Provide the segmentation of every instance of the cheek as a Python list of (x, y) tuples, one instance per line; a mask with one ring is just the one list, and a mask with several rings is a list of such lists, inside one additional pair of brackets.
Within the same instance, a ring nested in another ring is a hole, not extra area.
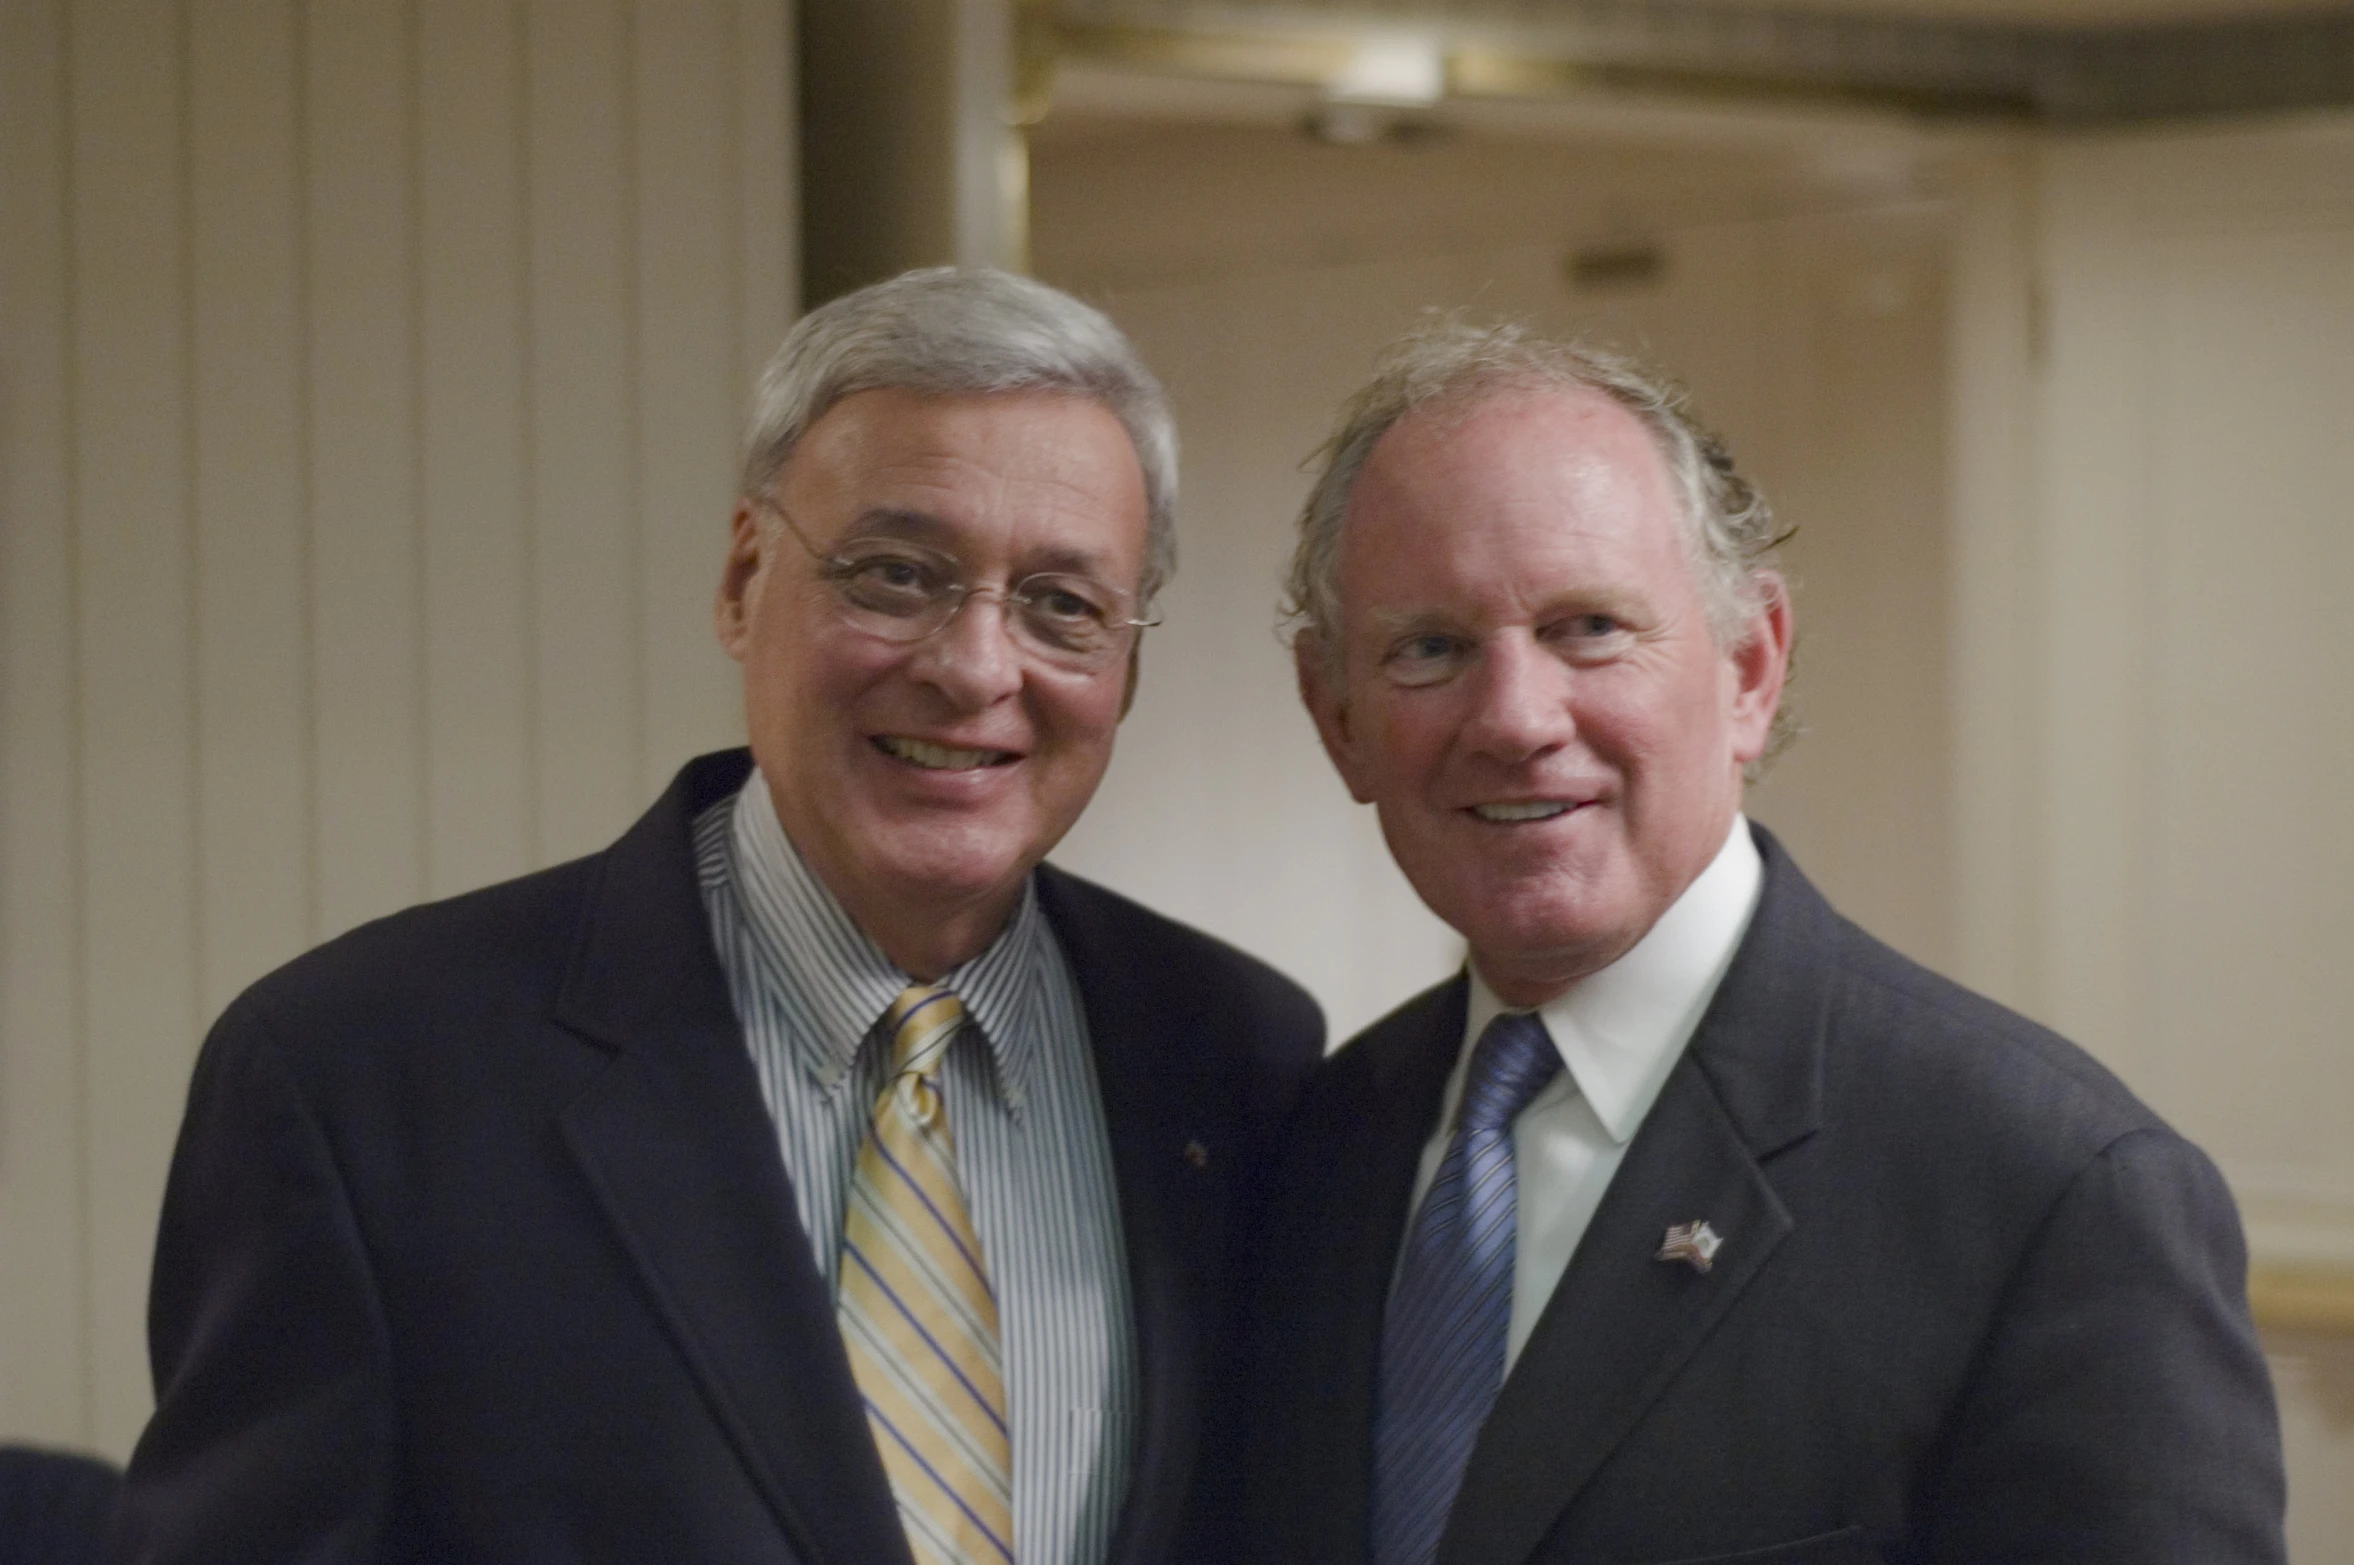
[(1042, 756), (1050, 756), (1059, 769), (1065, 765), (1101, 767), (1107, 757), (1121, 717), (1124, 674), (1114, 670), (1092, 678), (1073, 680), (1058, 676), (1055, 670), (1027, 667), (1017, 702), (1033, 743)]
[(1037, 720), (1045, 734), (1081, 764), (1099, 773), (1109, 760), (1122, 709), (1120, 680), (1108, 676), (1083, 691), (1060, 693), (1042, 704)]
[(1682, 669), (1668, 678), (1629, 669), (1623, 678), (1596, 677), (1585, 684), (1576, 710), (1580, 728), (1591, 744), (1634, 760), (1685, 755), (1720, 745), (1727, 732), (1729, 691), (1712, 666), (1701, 670)]
[(861, 658), (855, 646), (809, 639), (804, 627), (789, 622), (767, 624), (751, 644), (743, 669), (749, 722), (756, 730), (765, 727), (772, 739), (811, 738), (827, 730), (857, 725), (864, 695), (887, 675), (889, 659)]
[(1461, 729), (1461, 716), (1451, 690), (1432, 689), (1404, 694), (1390, 693), (1387, 699), (1366, 705), (1361, 711), (1354, 752), (1378, 792), (1388, 792), (1433, 782), (1442, 774), (1452, 751), (1453, 737)]

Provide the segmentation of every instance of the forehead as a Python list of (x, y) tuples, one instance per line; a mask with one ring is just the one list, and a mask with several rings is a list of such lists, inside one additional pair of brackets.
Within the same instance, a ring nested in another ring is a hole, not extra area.
[(796, 512), (832, 538), (872, 529), (933, 536), (945, 542), (1000, 540), (1022, 546), (1050, 537), (1055, 547), (1123, 560), (1141, 554), (1147, 505), (1142, 470), (1124, 426), (1104, 405), (1083, 397), (1047, 392), (939, 395), (889, 388), (856, 392), (834, 404), (802, 435), (777, 482)]
[(1522, 600), (1586, 582), (1665, 594), (1696, 587), (1686, 547), (1679, 493), (1652, 433), (1637, 417), (1603, 394), (1579, 388), (1516, 390), (1417, 408), (1378, 439), (1350, 496), (1342, 537), (1341, 582), (1344, 601), (1370, 596), (1385, 600), (1495, 595)]

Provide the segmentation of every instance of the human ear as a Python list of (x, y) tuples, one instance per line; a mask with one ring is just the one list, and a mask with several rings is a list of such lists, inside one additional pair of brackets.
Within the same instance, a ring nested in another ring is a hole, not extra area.
[(750, 497), (738, 498), (731, 517), (729, 545), (714, 602), (714, 624), (718, 642), (731, 658), (742, 663), (749, 645), (751, 620), (756, 612), (763, 583), (764, 541), (755, 505)]
[(1742, 628), (1742, 638), (1725, 653), (1732, 684), (1730, 709), (1734, 760), (1745, 767), (1761, 757), (1767, 746), (1787, 675), (1794, 634), (1793, 612), (1786, 583), (1777, 572), (1763, 571), (1754, 580), (1761, 602)]

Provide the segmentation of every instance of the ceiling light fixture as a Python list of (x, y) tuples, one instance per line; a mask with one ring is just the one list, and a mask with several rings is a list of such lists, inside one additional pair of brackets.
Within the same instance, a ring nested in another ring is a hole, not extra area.
[(1432, 106), (1444, 96), (1446, 85), (1445, 58), (1435, 38), (1411, 36), (1384, 36), (1358, 41), (1346, 65), (1326, 82), (1326, 94), (1333, 102), (1409, 108)]

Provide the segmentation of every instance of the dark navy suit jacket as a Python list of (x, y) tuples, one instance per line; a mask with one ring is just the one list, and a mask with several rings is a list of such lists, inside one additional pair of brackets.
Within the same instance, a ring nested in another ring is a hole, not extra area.
[[(604, 854), (355, 930), (259, 982), (223, 1015), (200, 1056), (163, 1213), (149, 1323), (160, 1406), (132, 1461), (114, 1552), (134, 1561), (725, 1561), (732, 1565), (884, 1565), (908, 1554), (712, 944), (691, 858), (690, 822), (748, 775), (740, 752), (694, 762), (646, 817)], [(1173, 1562), (1223, 1553), (1234, 1514), (1230, 1338), (1241, 1213), (1257, 1188), (1268, 1132), (1320, 1051), (1322, 1022), (1311, 1000), (1263, 965), (1081, 880), (1041, 868), (1042, 903), (1080, 988), (1105, 1105), (1133, 1293), (1143, 1401), (1139, 1456), (1113, 1552), (1118, 1561)]]
[[(1837, 916), (1765, 832), (1761, 904), (1710, 1009), (1642, 1127), (1482, 1429), (1438, 1555), (1442, 1565), (1738, 1561), (1745, 1565), (1861, 1565), (1866, 1562), (2268, 1565), (2281, 1559), (2282, 1482), (2276, 1413), (2244, 1304), (2244, 1251), (2233, 1204), (2212, 1166), (2087, 1056), (2057, 1037), (1907, 961)], [(1264, 1264), (1247, 1558), (1273, 1565), (1354, 1565), (1368, 1558), (1371, 1437), (1382, 1317), (1417, 1165), (1463, 1034), (1466, 983), (1460, 977), (1413, 1000), (1335, 1055), (1311, 1085), (1283, 1148)], [(1668, 1226), (1705, 1219), (1724, 1241), (1709, 1271), (1657, 1257)]]

